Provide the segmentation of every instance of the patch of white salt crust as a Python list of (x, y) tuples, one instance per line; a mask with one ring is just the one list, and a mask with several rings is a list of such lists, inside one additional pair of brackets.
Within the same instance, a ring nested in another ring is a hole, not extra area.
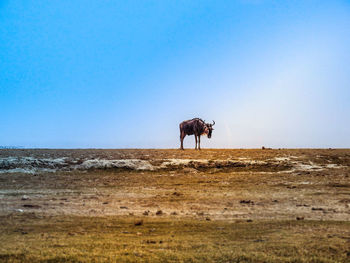
[(210, 161), (209, 160), (197, 159), (165, 159), (164, 161), (159, 168), (165, 168), (171, 166), (188, 165), (191, 163), (195, 163), (206, 164)]
[(345, 168), (346, 166), (335, 164), (328, 164), (327, 163), (326, 168), (332, 169), (336, 169)]
[(44, 158), (40, 159), (31, 157), (15, 157), (11, 156), (4, 158), (0, 158), (0, 173), (21, 173), (34, 174), (38, 172), (56, 172), (57, 166), (61, 166), (67, 165), (65, 162), (66, 157), (53, 159), (51, 158)]
[(41, 158), (41, 159), (30, 157), (7, 157), (5, 158), (0, 158), (0, 167), (8, 165), (18, 165), (16, 166), (23, 165), (36, 165), (40, 164), (49, 165), (55, 165), (60, 164), (64, 166), (66, 157), (53, 159), (51, 158)]
[(125, 159), (117, 160), (97, 159), (93, 159), (91, 160), (87, 160), (82, 163), (82, 164), (74, 166), (74, 169), (84, 170), (87, 169), (98, 169), (117, 168), (125, 168), (137, 170), (152, 170), (155, 168), (148, 161), (137, 159)]
[(313, 162), (308, 163), (310, 164), (296, 163), (294, 164), (294, 168), (297, 170), (308, 171), (312, 170), (313, 171), (320, 171), (324, 169), (325, 168), (321, 166), (313, 163)]

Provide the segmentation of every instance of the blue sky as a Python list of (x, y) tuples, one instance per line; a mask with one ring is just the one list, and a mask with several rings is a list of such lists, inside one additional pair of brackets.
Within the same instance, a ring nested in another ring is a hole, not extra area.
[[(291, 147), (350, 147), (350, 1), (266, 1), (262, 0), (218, 1), (91, 1), (6, 1), (0, 1), (0, 146), (18, 145), (28, 147), (75, 148), (95, 147), (102, 148), (177, 148), (179, 144), (179, 122), (197, 116), (217, 123), (211, 140), (203, 139), (202, 146), (214, 148)], [(194, 137), (185, 138), (185, 146), (194, 147)]]

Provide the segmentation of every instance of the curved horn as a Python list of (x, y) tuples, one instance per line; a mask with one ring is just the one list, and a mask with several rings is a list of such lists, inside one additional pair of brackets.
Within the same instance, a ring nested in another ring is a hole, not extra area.
[(213, 123), (212, 126), (216, 125), (215, 124), (215, 121), (213, 119)]

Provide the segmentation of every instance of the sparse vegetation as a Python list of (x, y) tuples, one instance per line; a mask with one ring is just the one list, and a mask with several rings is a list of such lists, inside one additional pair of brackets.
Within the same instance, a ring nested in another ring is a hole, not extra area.
[(25, 215), (1, 217), (1, 240), (0, 257), (1, 261), (18, 262), (24, 261), (33, 262), (41, 261), (54, 262), (94, 262), (98, 261), (121, 262), (250, 262), (345, 262), (350, 259), (349, 241), (350, 237), (350, 222), (297, 221), (263, 220), (249, 222), (241, 220), (231, 222), (221, 221), (210, 221), (191, 219), (169, 219), (149, 218), (139, 225), (134, 223), (140, 218), (128, 217), (73, 217), (69, 216), (47, 217), (25, 214)]

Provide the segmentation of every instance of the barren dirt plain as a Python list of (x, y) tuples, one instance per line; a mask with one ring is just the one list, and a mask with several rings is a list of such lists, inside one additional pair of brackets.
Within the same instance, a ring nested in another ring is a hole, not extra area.
[(204, 149), (200, 150), (149, 149), (104, 150), (96, 149), (69, 150), (20, 149), (2, 149), (0, 155), (0, 261), (9, 262), (350, 262), (350, 149)]

